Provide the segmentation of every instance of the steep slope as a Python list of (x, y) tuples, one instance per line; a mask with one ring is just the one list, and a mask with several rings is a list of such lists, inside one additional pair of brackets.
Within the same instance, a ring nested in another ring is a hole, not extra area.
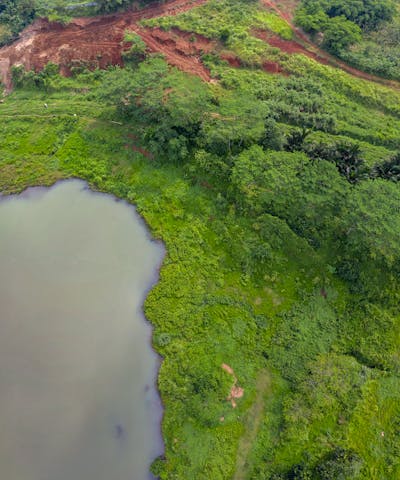
[(155, 4), (138, 11), (128, 11), (113, 15), (77, 18), (65, 25), (48, 21), (44, 19), (39, 19), (21, 33), (20, 39), (13, 44), (0, 49), (0, 79), (7, 89), (11, 89), (11, 66), (16, 65), (23, 65), (28, 70), (40, 71), (47, 63), (52, 62), (60, 65), (61, 73), (68, 76), (74, 66), (81, 66), (93, 68), (105, 68), (110, 65), (123, 65), (122, 53), (130, 48), (124, 41), (124, 32), (131, 29), (141, 35), (148, 45), (150, 50), (165, 54), (170, 63), (186, 71), (197, 74), (206, 81), (210, 79), (207, 69), (200, 63), (198, 51), (189, 53), (177, 50), (173, 44), (168, 44), (158, 36), (140, 28), (137, 23), (141, 20), (161, 16), (174, 15), (203, 4), (207, 0), (173, 0), (163, 4)]

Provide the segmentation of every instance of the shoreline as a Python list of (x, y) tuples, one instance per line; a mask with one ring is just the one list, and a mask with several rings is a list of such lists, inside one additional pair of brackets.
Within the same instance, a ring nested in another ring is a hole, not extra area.
[(139, 212), (135, 204), (124, 198), (118, 197), (114, 194), (98, 189), (90, 184), (87, 180), (77, 177), (70, 177), (57, 180), (50, 185), (30, 185), (23, 189), (19, 192), (7, 194), (0, 191), (0, 204), (19, 198), (28, 201), (33, 198), (37, 198), (62, 184), (75, 182), (80, 184), (82, 190), (90, 192), (90, 194), (106, 196), (115, 202), (125, 204), (133, 214), (134, 220), (138, 221), (146, 235), (146, 240), (157, 246), (160, 254), (160, 259), (151, 276), (151, 280), (142, 291), (138, 312), (143, 322), (150, 328), (149, 334), (146, 339), (153, 355), (155, 356), (155, 365), (152, 377), (152, 384), (154, 388), (155, 397), (150, 401), (157, 404), (157, 414), (160, 418), (157, 428), (157, 438), (152, 447), (154, 451), (161, 451), (153, 457), (150, 463), (148, 471), (148, 480), (154, 480), (156, 477), (151, 473), (150, 468), (151, 464), (159, 457), (165, 455), (165, 445), (162, 427), (165, 409), (164, 403), (158, 387), (158, 378), (163, 358), (155, 348), (153, 338), (154, 330), (154, 326), (146, 315), (144, 306), (147, 298), (151, 291), (160, 282), (160, 273), (168, 252), (164, 243), (161, 239), (153, 236), (151, 230), (150, 226)]

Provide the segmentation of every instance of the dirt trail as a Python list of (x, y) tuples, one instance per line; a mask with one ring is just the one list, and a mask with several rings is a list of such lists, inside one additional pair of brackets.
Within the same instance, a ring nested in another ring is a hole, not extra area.
[[(395, 81), (388, 80), (362, 71), (350, 66), (344, 62), (331, 55), (314, 44), (304, 32), (293, 24), (293, 18), (294, 8), (296, 0), (261, 0), (262, 4), (268, 8), (273, 10), (289, 24), (295, 34), (294, 40), (290, 41), (281, 41), (280, 46), (276, 40), (276, 35), (268, 38), (257, 35), (260, 38), (288, 53), (301, 53), (316, 60), (321, 63), (339, 68), (356, 77), (388, 86), (393, 88), (400, 89), (400, 83)], [(275, 45), (269, 41), (274, 42), (275, 37)]]
[[(116, 14), (93, 17), (76, 18), (66, 25), (39, 19), (21, 33), (20, 38), (13, 44), (0, 49), (0, 80), (6, 87), (7, 92), (11, 89), (11, 66), (16, 65), (24, 65), (27, 70), (40, 71), (48, 62), (59, 63), (61, 74), (69, 76), (73, 67), (104, 68), (110, 65), (123, 65), (122, 53), (130, 47), (124, 40), (124, 30), (134, 31), (144, 39), (149, 51), (163, 53), (170, 64), (184, 71), (198, 76), (206, 81), (211, 81), (210, 71), (201, 63), (201, 55), (216, 49), (216, 43), (201, 36), (173, 29), (169, 33), (157, 28), (151, 29), (142, 27), (137, 23), (141, 20), (162, 16), (175, 15), (204, 4), (208, 0), (172, 0), (162, 4), (153, 4), (140, 10), (130, 10)], [(293, 25), (293, 14), (298, 0), (261, 0), (264, 6), (273, 10), (289, 24), (295, 33), (294, 40), (286, 41), (265, 31), (255, 30), (254, 35), (288, 53), (301, 53), (321, 63), (337, 67), (357, 77), (376, 82), (395, 88), (400, 88), (400, 83), (386, 80), (353, 68), (322, 50), (317, 46), (299, 29)], [(272, 62), (266, 62), (264, 68), (267, 72), (285, 74), (279, 65)], [(236, 57), (228, 56), (227, 61), (233, 66), (240, 67), (240, 62)]]
[(256, 387), (257, 391), (255, 400), (246, 415), (245, 426), (245, 431), (239, 442), (235, 474), (232, 480), (245, 480), (248, 469), (247, 459), (256, 439), (264, 414), (265, 400), (266, 396), (271, 390), (271, 380), (270, 373), (266, 370), (262, 370), (259, 374)]
[(192, 34), (174, 29), (168, 32), (162, 30), (158, 28), (149, 29), (136, 26), (131, 29), (140, 35), (147, 45), (150, 51), (163, 53), (169, 64), (177, 67), (186, 72), (194, 74), (206, 81), (211, 81), (210, 73), (201, 62), (200, 57), (202, 53), (207, 53), (215, 48), (215, 43), (199, 35)]
[[(42, 19), (36, 21), (22, 32), (19, 39), (11, 45), (0, 49), (0, 79), (7, 89), (11, 89), (11, 65), (24, 65), (26, 69), (40, 71), (48, 62), (59, 63), (61, 74), (70, 75), (72, 67), (85, 66), (91, 68), (105, 68), (110, 65), (123, 65), (122, 52), (130, 47), (123, 40), (125, 30), (135, 30), (147, 44), (150, 51), (158, 51), (165, 54), (168, 61), (173, 65), (185, 71), (198, 75), (205, 80), (210, 80), (210, 75), (208, 71), (200, 61), (200, 53), (205, 47), (204, 41), (197, 35), (194, 44), (198, 41), (202, 47), (192, 50), (186, 38), (186, 49), (184, 44), (185, 34), (182, 34), (181, 49), (176, 49), (173, 42), (164, 43), (160, 34), (149, 29), (140, 28), (138, 24), (140, 20), (161, 16), (174, 15), (204, 4), (208, 0), (173, 0), (163, 4), (155, 4), (137, 11), (131, 10), (115, 14), (93, 17), (74, 18), (69, 24), (64, 25)], [(176, 39), (175, 44), (179, 43), (179, 33), (175, 30), (172, 34)], [(185, 53), (190, 50), (190, 54)]]

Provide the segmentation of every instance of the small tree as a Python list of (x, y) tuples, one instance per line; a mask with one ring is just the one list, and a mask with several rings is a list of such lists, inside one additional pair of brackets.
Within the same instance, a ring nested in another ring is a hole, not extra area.
[(323, 46), (332, 53), (336, 55), (349, 46), (358, 42), (362, 39), (361, 31), (360, 27), (351, 21), (347, 20), (343, 15), (330, 19), (324, 32)]
[(386, 180), (390, 180), (396, 182), (400, 181), (400, 152), (399, 152), (388, 160), (376, 166), (374, 170), (374, 176), (382, 178)]
[(360, 154), (360, 148), (359, 144), (354, 144), (346, 142), (337, 143), (333, 153), (335, 155), (333, 159), (338, 169), (339, 173), (345, 177), (350, 183), (355, 183), (363, 179), (368, 178), (369, 174), (368, 169)]
[(132, 3), (132, 0), (96, 0), (97, 6), (98, 11), (101, 13), (105, 13), (115, 11), (122, 8), (126, 8), (128, 5)]
[(299, 151), (303, 150), (304, 142), (306, 138), (312, 131), (306, 128), (301, 129), (296, 129), (291, 132), (286, 139), (285, 150), (290, 152)]
[(147, 47), (146, 44), (140, 36), (132, 32), (125, 32), (124, 41), (131, 44), (129, 50), (123, 52), (122, 56), (125, 62), (129, 62), (136, 65), (145, 59)]
[(316, 480), (345, 480), (356, 477), (360, 472), (363, 462), (361, 458), (356, 453), (352, 451), (337, 447), (337, 448), (324, 457), (320, 463), (316, 466), (314, 475), (311, 477)]

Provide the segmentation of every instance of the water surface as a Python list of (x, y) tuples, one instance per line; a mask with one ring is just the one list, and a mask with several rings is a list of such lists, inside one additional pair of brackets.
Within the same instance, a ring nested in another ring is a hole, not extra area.
[(83, 182), (74, 180), (60, 183), (50, 189), (29, 189), (20, 196), (7, 197), (0, 199), (0, 477), (9, 480), (143, 480), (151, 478), (148, 472), (149, 463), (163, 451), (159, 428), (161, 409), (155, 386), (158, 359), (151, 348), (151, 331), (142, 314), (142, 305), (147, 291), (156, 280), (163, 255), (163, 248), (150, 238), (143, 223), (132, 207), (109, 196), (91, 192)]

